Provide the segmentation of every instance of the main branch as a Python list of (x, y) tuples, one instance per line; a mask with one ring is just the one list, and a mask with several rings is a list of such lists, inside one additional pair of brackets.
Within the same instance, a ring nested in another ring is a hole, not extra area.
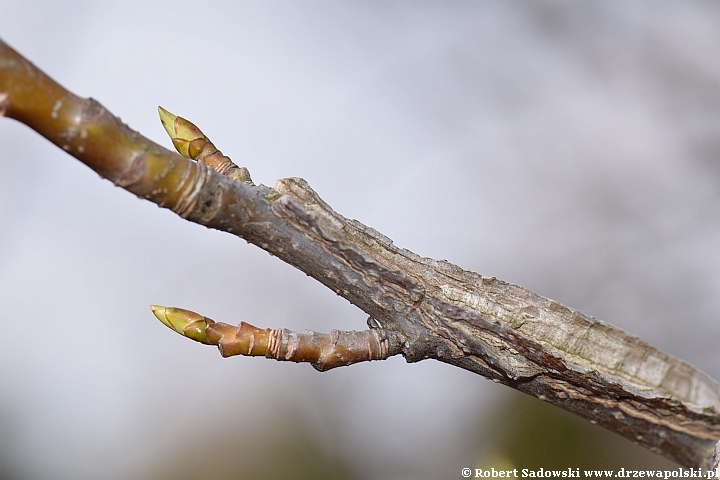
[[(689, 365), (616, 328), (515, 285), (468, 271), (446, 262), (425, 258), (394, 245), (391, 240), (369, 227), (334, 212), (302, 178), (279, 179), (273, 188), (252, 184), (244, 169), (225, 163), (221, 154), (215, 159), (228, 175), (212, 170), (213, 165), (187, 159), (156, 144), (126, 126), (93, 99), (81, 99), (63, 88), (0, 40), (0, 112), (27, 125), (119, 187), (174, 211), (185, 219), (242, 237), (313, 277), (369, 314), (375, 329), (388, 333), (408, 362), (431, 358), (464, 368), (574, 412), (684, 466), (711, 468), (713, 449), (720, 436), (720, 390), (715, 382)], [(187, 145), (188, 152), (201, 153), (206, 144)]]

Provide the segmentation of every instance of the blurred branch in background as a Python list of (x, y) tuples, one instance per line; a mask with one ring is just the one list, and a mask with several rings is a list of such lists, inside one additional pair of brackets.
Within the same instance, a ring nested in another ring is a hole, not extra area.
[(516, 468), (541, 469), (600, 469), (604, 470), (637, 469), (650, 465), (664, 469), (678, 468), (671, 462), (663, 460), (628, 440), (620, 439), (609, 431), (544, 402), (539, 402), (512, 391), (507, 400), (495, 407), (495, 420), (479, 434), (480, 442), (493, 443), (493, 449), (475, 462), (476, 468), (488, 469), (493, 468), (499, 470)]
[[(402, 354), (410, 363), (431, 357), (480, 374), (578, 414), (687, 467), (711, 467), (713, 450), (720, 436), (720, 392), (717, 384), (696, 369), (621, 331), (522, 288), (464, 270), (445, 261), (434, 261), (396, 247), (388, 238), (354, 220), (348, 220), (332, 210), (301, 178), (281, 179), (271, 188), (253, 185), (246, 171), (226, 160), (205, 136), (173, 142), (191, 159), (219, 158), (202, 164), (173, 154), (131, 130), (95, 101), (77, 97), (52, 80), (0, 40), (0, 111), (32, 128), (112, 182), (191, 221), (238, 235), (310, 275), (369, 314), (373, 333), (381, 330), (395, 350), (402, 344)], [(211, 330), (220, 325), (193, 313), (201, 322), (187, 322), (179, 331), (202, 342), (223, 344)], [(296, 346), (292, 335), (278, 335), (279, 349), (291, 358)], [(354, 352), (369, 350), (370, 335), (365, 335)], [(255, 336), (242, 339), (251, 354)], [(352, 356), (340, 359), (338, 365), (355, 363)], [(271, 351), (272, 335), (263, 347)], [(192, 323), (191, 336), (184, 328)]]
[[(300, 480), (331, 480), (350, 479), (355, 477), (351, 467), (343, 463), (335, 451), (327, 446), (318, 438), (317, 433), (298, 409), (288, 402), (275, 418), (265, 422), (270, 428), (248, 435), (249, 424), (228, 423), (224, 428), (215, 430), (212, 434), (195, 439), (191, 455), (179, 448), (169, 459), (166, 466), (150, 473), (149, 478), (175, 480), (212, 479), (279, 479), (288, 478)], [(202, 458), (210, 461), (197, 461)]]

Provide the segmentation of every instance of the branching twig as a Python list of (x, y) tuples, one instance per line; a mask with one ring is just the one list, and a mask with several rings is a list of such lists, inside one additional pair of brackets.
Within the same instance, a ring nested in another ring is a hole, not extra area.
[[(226, 164), (221, 153), (205, 162), (211, 167), (236, 172), (235, 179), (217, 173), (204, 164), (184, 158), (161, 147), (128, 128), (95, 101), (74, 96), (0, 41), (0, 112), (26, 124), (118, 186), (172, 210), (191, 221), (240, 236), (307, 273), (369, 314), (394, 347), (410, 362), (434, 358), (480, 374), (578, 414), (686, 466), (709, 468), (712, 464), (713, 449), (720, 436), (720, 392), (717, 384), (699, 371), (620, 330), (515, 285), (467, 271), (449, 263), (425, 258), (395, 246), (388, 238), (369, 227), (334, 212), (301, 178), (280, 179), (273, 188), (253, 185), (240, 168)], [(260, 343), (274, 357), (290, 353), (290, 332), (277, 334), (280, 342), (271, 347), (269, 332), (248, 326), (239, 328), (205, 323), (208, 342), (239, 346), (240, 352), (260, 353)], [(177, 142), (191, 156), (213, 155), (216, 150), (203, 135), (204, 142)], [(335, 337), (309, 336), (306, 350), (333, 349)], [(314, 364), (330, 368), (321, 357), (306, 357)], [(359, 342), (371, 344), (371, 332)]]

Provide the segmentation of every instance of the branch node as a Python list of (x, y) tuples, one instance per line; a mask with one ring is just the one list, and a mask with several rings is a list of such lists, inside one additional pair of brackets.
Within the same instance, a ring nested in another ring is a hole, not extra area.
[(87, 98), (84, 103), (81, 113), (80, 119), (82, 123), (93, 124), (99, 121), (106, 112), (105, 108), (98, 102), (92, 98)]
[(381, 328), (381, 326), (379, 322), (375, 319), (373, 317), (369, 316), (366, 322), (368, 326), (368, 328), (372, 330)]
[(188, 218), (194, 211), (197, 205), (198, 199), (202, 190), (210, 175), (210, 170), (207, 166), (197, 163), (190, 163), (183, 182), (179, 185), (180, 195), (177, 201), (172, 207), (173, 211), (183, 218)]
[(126, 188), (134, 184), (142, 179), (144, 175), (146, 167), (146, 157), (144, 152), (138, 152), (130, 161), (127, 168), (118, 179), (114, 181), (114, 185)]

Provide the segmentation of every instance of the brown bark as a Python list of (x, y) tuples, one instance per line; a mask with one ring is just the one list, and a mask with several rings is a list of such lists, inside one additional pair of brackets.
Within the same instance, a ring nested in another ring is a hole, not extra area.
[(280, 179), (273, 188), (235, 181), (153, 143), (127, 127), (94, 100), (78, 98), (52, 80), (0, 40), (0, 111), (32, 128), (113, 183), (197, 223), (238, 235), (308, 274), (371, 315), (381, 328), (403, 339), (402, 353), (409, 362), (432, 358), (464, 368), (567, 409), (628, 438), (685, 466), (710, 468), (714, 447), (720, 436), (720, 392), (716, 383), (687, 363), (674, 358), (620, 330), (515, 285), (467, 271), (449, 263), (425, 258), (395, 246), (391, 240), (369, 227), (334, 212), (301, 178)]
[(308, 330), (299, 333), (284, 329), (261, 329), (242, 321), (237, 327), (216, 321), (186, 309), (153, 305), (151, 307), (156, 317), (173, 330), (200, 343), (217, 346), (223, 358), (237, 355), (252, 356), (263, 356), (280, 361), (307, 362), (319, 371), (324, 371), (365, 361), (382, 360), (401, 353), (404, 338), (396, 332), (378, 328), (375, 322), (369, 319), (368, 324), (371, 330), (357, 331), (346, 331), (332, 330), (330, 334), (321, 333)]

